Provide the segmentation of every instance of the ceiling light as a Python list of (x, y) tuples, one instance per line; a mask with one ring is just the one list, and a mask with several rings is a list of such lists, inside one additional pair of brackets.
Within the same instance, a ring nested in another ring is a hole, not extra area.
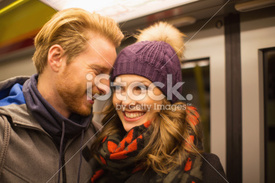
[(236, 10), (242, 12), (246, 12), (255, 10), (268, 7), (273, 6), (275, 5), (275, 0), (256, 0), (252, 1), (236, 4), (235, 7)]
[[(28, 1), (30, 0), (18, 0), (14, 2), (5, 7), (0, 10), (0, 15), (1, 15), (10, 11), (27, 2)], [(0, 1), (1, 3), (1, 0)]]
[(176, 18), (169, 20), (168, 19), (168, 23), (172, 24), (177, 27), (179, 27), (193, 24), (197, 21), (196, 20), (194, 17), (190, 17), (191, 16), (187, 17), (184, 17)]
[(174, 1), (168, 0), (106, 0), (102, 1), (94, 0), (58, 0), (60, 1), (54, 0), (39, 0), (57, 10), (61, 10), (63, 9), (76, 7), (84, 9), (91, 12), (95, 11), (100, 14), (106, 16), (110, 16), (118, 22), (123, 22), (154, 13), (166, 10), (172, 8), (184, 5), (190, 3), (198, 1), (199, 0), (172, 0)]

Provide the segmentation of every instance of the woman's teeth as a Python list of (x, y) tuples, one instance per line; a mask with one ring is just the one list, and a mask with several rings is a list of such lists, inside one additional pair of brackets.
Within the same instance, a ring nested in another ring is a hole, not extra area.
[(144, 112), (130, 112), (132, 113), (128, 112), (124, 112), (125, 116), (128, 118), (136, 118), (141, 116), (145, 114)]

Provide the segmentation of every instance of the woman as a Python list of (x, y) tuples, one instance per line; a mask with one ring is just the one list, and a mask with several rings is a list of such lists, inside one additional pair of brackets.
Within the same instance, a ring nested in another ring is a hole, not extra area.
[(194, 107), (186, 107), (185, 103), (179, 100), (184, 98), (180, 95), (182, 82), (181, 70), (179, 58), (183, 57), (183, 52), (184, 44), (183, 40), (184, 34), (174, 27), (164, 22), (160, 22), (140, 32), (137, 38), (138, 42), (123, 49), (118, 56), (114, 66), (111, 78), (113, 89), (113, 95), (112, 104), (108, 109), (108, 115), (104, 118), (103, 122), (105, 126), (94, 145), (95, 156), (100, 165), (92, 178), (92, 182), (193, 182), (225, 182), (223, 169), (217, 156), (210, 154), (202, 153), (202, 138), (199, 120), (199, 115)]

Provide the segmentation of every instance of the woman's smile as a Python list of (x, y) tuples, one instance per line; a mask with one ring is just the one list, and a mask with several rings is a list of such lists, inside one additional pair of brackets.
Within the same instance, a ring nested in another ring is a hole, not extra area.
[(136, 121), (142, 118), (146, 112), (134, 111), (128, 112), (130, 111), (124, 111), (123, 114), (124, 114), (124, 118), (125, 120), (130, 122), (131, 121)]
[[(115, 84), (113, 98), (113, 104), (116, 108), (117, 112), (125, 130), (128, 131), (134, 127), (139, 126), (143, 124), (148, 121), (151, 121), (156, 118), (160, 110), (153, 108), (153, 106), (162, 104), (162, 100), (156, 100), (149, 95), (149, 91), (157, 96), (158, 96), (162, 93), (160, 89), (156, 87), (148, 88), (152, 83), (151, 81), (144, 77), (136, 75), (121, 75), (115, 79)], [(125, 99), (120, 97), (125, 95)]]

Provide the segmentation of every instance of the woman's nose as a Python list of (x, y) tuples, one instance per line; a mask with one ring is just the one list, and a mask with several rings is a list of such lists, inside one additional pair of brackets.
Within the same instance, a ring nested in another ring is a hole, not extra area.
[(122, 105), (126, 106), (133, 105), (137, 102), (131, 97), (132, 96), (127, 93), (129, 92), (125, 92), (124, 98), (123, 99), (121, 103), (122, 103)]

